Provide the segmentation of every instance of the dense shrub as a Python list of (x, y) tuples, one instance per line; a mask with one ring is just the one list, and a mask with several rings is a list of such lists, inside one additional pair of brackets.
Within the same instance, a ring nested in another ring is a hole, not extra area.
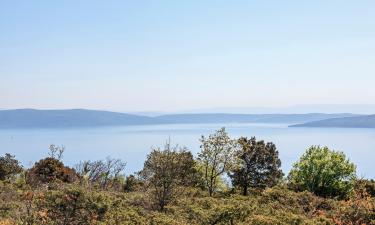
[(4, 180), (9, 178), (17, 174), (21, 173), (23, 169), (18, 160), (16, 160), (14, 156), (10, 154), (6, 153), (5, 156), (0, 157), (0, 180)]
[(371, 179), (371, 180), (364, 179), (360, 179), (356, 181), (355, 187), (356, 191), (365, 191), (369, 196), (374, 197), (375, 197), (375, 181)]
[(290, 182), (291, 187), (297, 190), (307, 190), (324, 197), (337, 197), (344, 198), (349, 196), (347, 195), (353, 191), (356, 177), (356, 168), (354, 164), (350, 162), (342, 152), (332, 151), (326, 147), (312, 146), (304, 154), (297, 163), (295, 163), (288, 177)]
[(341, 224), (375, 224), (375, 199), (370, 196), (367, 192), (365, 188), (357, 187), (353, 196), (349, 199), (341, 204), (337, 209), (337, 211), (334, 216), (336, 223)]
[(108, 207), (104, 196), (98, 193), (86, 192), (80, 188), (73, 187), (61, 190), (54, 190), (48, 191), (40, 195), (35, 199), (37, 211), (37, 222), (35, 223), (46, 221), (54, 221), (55, 224), (68, 224), (72, 225), (85, 224), (94, 224), (99, 221), (103, 221), (106, 212)]
[(5, 218), (9, 217), (9, 218), (13, 217), (17, 217), (21, 216), (18, 214), (14, 214), (12, 210), (14, 208), (18, 207), (18, 203), (19, 195), (16, 188), (10, 184), (9, 183), (0, 181), (0, 218)]
[(125, 180), (124, 188), (123, 188), (125, 192), (133, 192), (141, 189), (144, 185), (143, 181), (142, 181), (133, 175), (130, 175), (126, 177)]
[(41, 160), (34, 165), (27, 173), (27, 183), (33, 185), (44, 184), (59, 181), (70, 183), (74, 182), (74, 181), (78, 180), (78, 176), (74, 169), (65, 166), (62, 162), (57, 159), (50, 157)]
[(209, 197), (206, 192), (194, 187), (185, 188), (185, 192), (180, 193), (179, 197), (165, 207), (163, 212), (155, 211), (147, 205), (149, 196), (143, 192), (132, 192), (128, 193), (108, 191), (101, 189), (85, 189), (78, 183), (71, 184), (61, 183), (51, 189), (31, 190), (16, 189), (13, 183), (6, 183), (1, 190), (0, 199), (0, 221), (5, 221), (9, 224), (149, 224), (233, 224), (237, 225), (254, 224), (370, 224), (374, 222), (374, 198), (359, 193), (348, 200), (338, 200), (319, 197), (309, 192), (294, 192), (283, 186), (267, 188), (263, 191), (252, 191), (250, 196), (232, 195)]
[(133, 192), (131, 196), (126, 194), (116, 193), (118, 194), (111, 193), (113, 194), (107, 196), (108, 208), (104, 218), (105, 224), (124, 225), (128, 225), (137, 224), (141, 225), (144, 224), (148, 224), (148, 216), (149, 212), (146, 212), (144, 208), (136, 203), (134, 201), (133, 197), (139, 200), (137, 194)]

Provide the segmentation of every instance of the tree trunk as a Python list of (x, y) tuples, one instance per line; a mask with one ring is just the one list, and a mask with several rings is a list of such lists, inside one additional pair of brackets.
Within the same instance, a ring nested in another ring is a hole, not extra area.
[(211, 198), (213, 193), (212, 187), (211, 185), (208, 189), (209, 195)]
[(248, 195), (248, 188), (246, 184), (244, 187), (243, 185), (243, 195), (246, 196)]

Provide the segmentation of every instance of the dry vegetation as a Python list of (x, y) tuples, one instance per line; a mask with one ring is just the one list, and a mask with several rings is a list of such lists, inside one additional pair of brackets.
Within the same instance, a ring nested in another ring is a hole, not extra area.
[[(276, 147), (271, 143), (265, 143), (254, 138), (234, 140), (223, 129), (208, 137), (203, 137), (201, 152), (196, 159), (187, 149), (175, 147), (168, 144), (162, 149), (154, 149), (147, 158), (142, 171), (126, 177), (121, 174), (126, 164), (121, 160), (108, 158), (104, 160), (80, 162), (75, 168), (66, 167), (61, 160), (62, 150), (55, 146), (51, 147), (49, 157), (42, 159), (29, 169), (23, 169), (12, 155), (6, 155), (0, 158), (0, 225), (23, 224), (152, 224), (288, 224), (375, 224), (375, 181), (355, 178), (355, 166), (348, 161), (342, 153), (315, 146), (307, 150), (287, 177), (283, 177)], [(230, 186), (224, 182), (223, 174), (232, 181)], [(307, 178), (306, 171), (311, 175)]]

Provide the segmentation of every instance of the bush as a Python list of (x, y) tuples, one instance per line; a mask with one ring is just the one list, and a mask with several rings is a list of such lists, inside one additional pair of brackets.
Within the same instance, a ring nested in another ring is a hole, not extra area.
[(68, 189), (48, 191), (41, 195), (40, 194), (36, 200), (37, 214), (37, 219), (36, 224), (41, 223), (44, 221), (54, 221), (54, 224), (69, 224), (73, 225), (84, 224), (96, 224), (98, 222), (103, 220), (108, 207), (105, 200), (105, 197), (99, 194), (86, 192), (80, 188), (73, 187)]
[(17, 191), (18, 190), (14, 188), (11, 183), (5, 182), (0, 181), (0, 218), (10, 218), (14, 219), (14, 217), (18, 217), (18, 215), (13, 215), (12, 210), (13, 208), (18, 207), (17, 202), (19, 195)]
[(366, 193), (372, 197), (375, 197), (375, 181), (373, 179), (369, 180), (365, 179), (360, 179), (356, 181), (356, 186), (355, 184), (356, 191), (360, 191), (362, 190), (366, 192)]
[(61, 182), (71, 183), (78, 180), (78, 176), (74, 169), (67, 167), (65, 167), (63, 163), (57, 159), (50, 157), (46, 157), (48, 158), (43, 159), (38, 162), (28, 171), (27, 176), (27, 183), (34, 185), (49, 183), (57, 181), (63, 181)]
[(5, 156), (0, 157), (0, 180), (4, 180), (8, 179), (13, 176), (22, 172), (23, 169), (22, 168), (18, 160), (16, 160), (14, 156), (7, 153), (6, 152)]
[[(344, 202), (339, 206), (335, 215), (335, 219), (336, 223), (341, 224), (375, 224), (375, 199), (373, 198), (367, 193), (365, 188), (359, 188), (357, 187), (353, 196), (348, 200)], [(362, 184), (359, 185), (362, 186)]]
[(134, 175), (130, 175), (125, 178), (125, 182), (123, 190), (126, 192), (133, 192), (139, 190), (140, 190), (143, 185), (143, 182), (139, 179), (134, 176)]
[(307, 190), (316, 194), (317, 195), (325, 197), (333, 197), (346, 198), (353, 190), (356, 177), (356, 168), (354, 164), (350, 162), (342, 152), (332, 151), (326, 147), (312, 146), (306, 152), (297, 163), (295, 163), (288, 177), (291, 187), (299, 191)]

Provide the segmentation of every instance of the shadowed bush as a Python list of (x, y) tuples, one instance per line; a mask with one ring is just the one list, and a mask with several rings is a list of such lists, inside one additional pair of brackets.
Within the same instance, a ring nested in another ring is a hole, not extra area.
[(26, 180), (28, 184), (35, 186), (42, 184), (46, 184), (58, 181), (70, 183), (77, 181), (79, 177), (73, 168), (65, 167), (63, 163), (57, 159), (50, 157), (46, 158), (41, 160), (34, 165), (27, 173)]

